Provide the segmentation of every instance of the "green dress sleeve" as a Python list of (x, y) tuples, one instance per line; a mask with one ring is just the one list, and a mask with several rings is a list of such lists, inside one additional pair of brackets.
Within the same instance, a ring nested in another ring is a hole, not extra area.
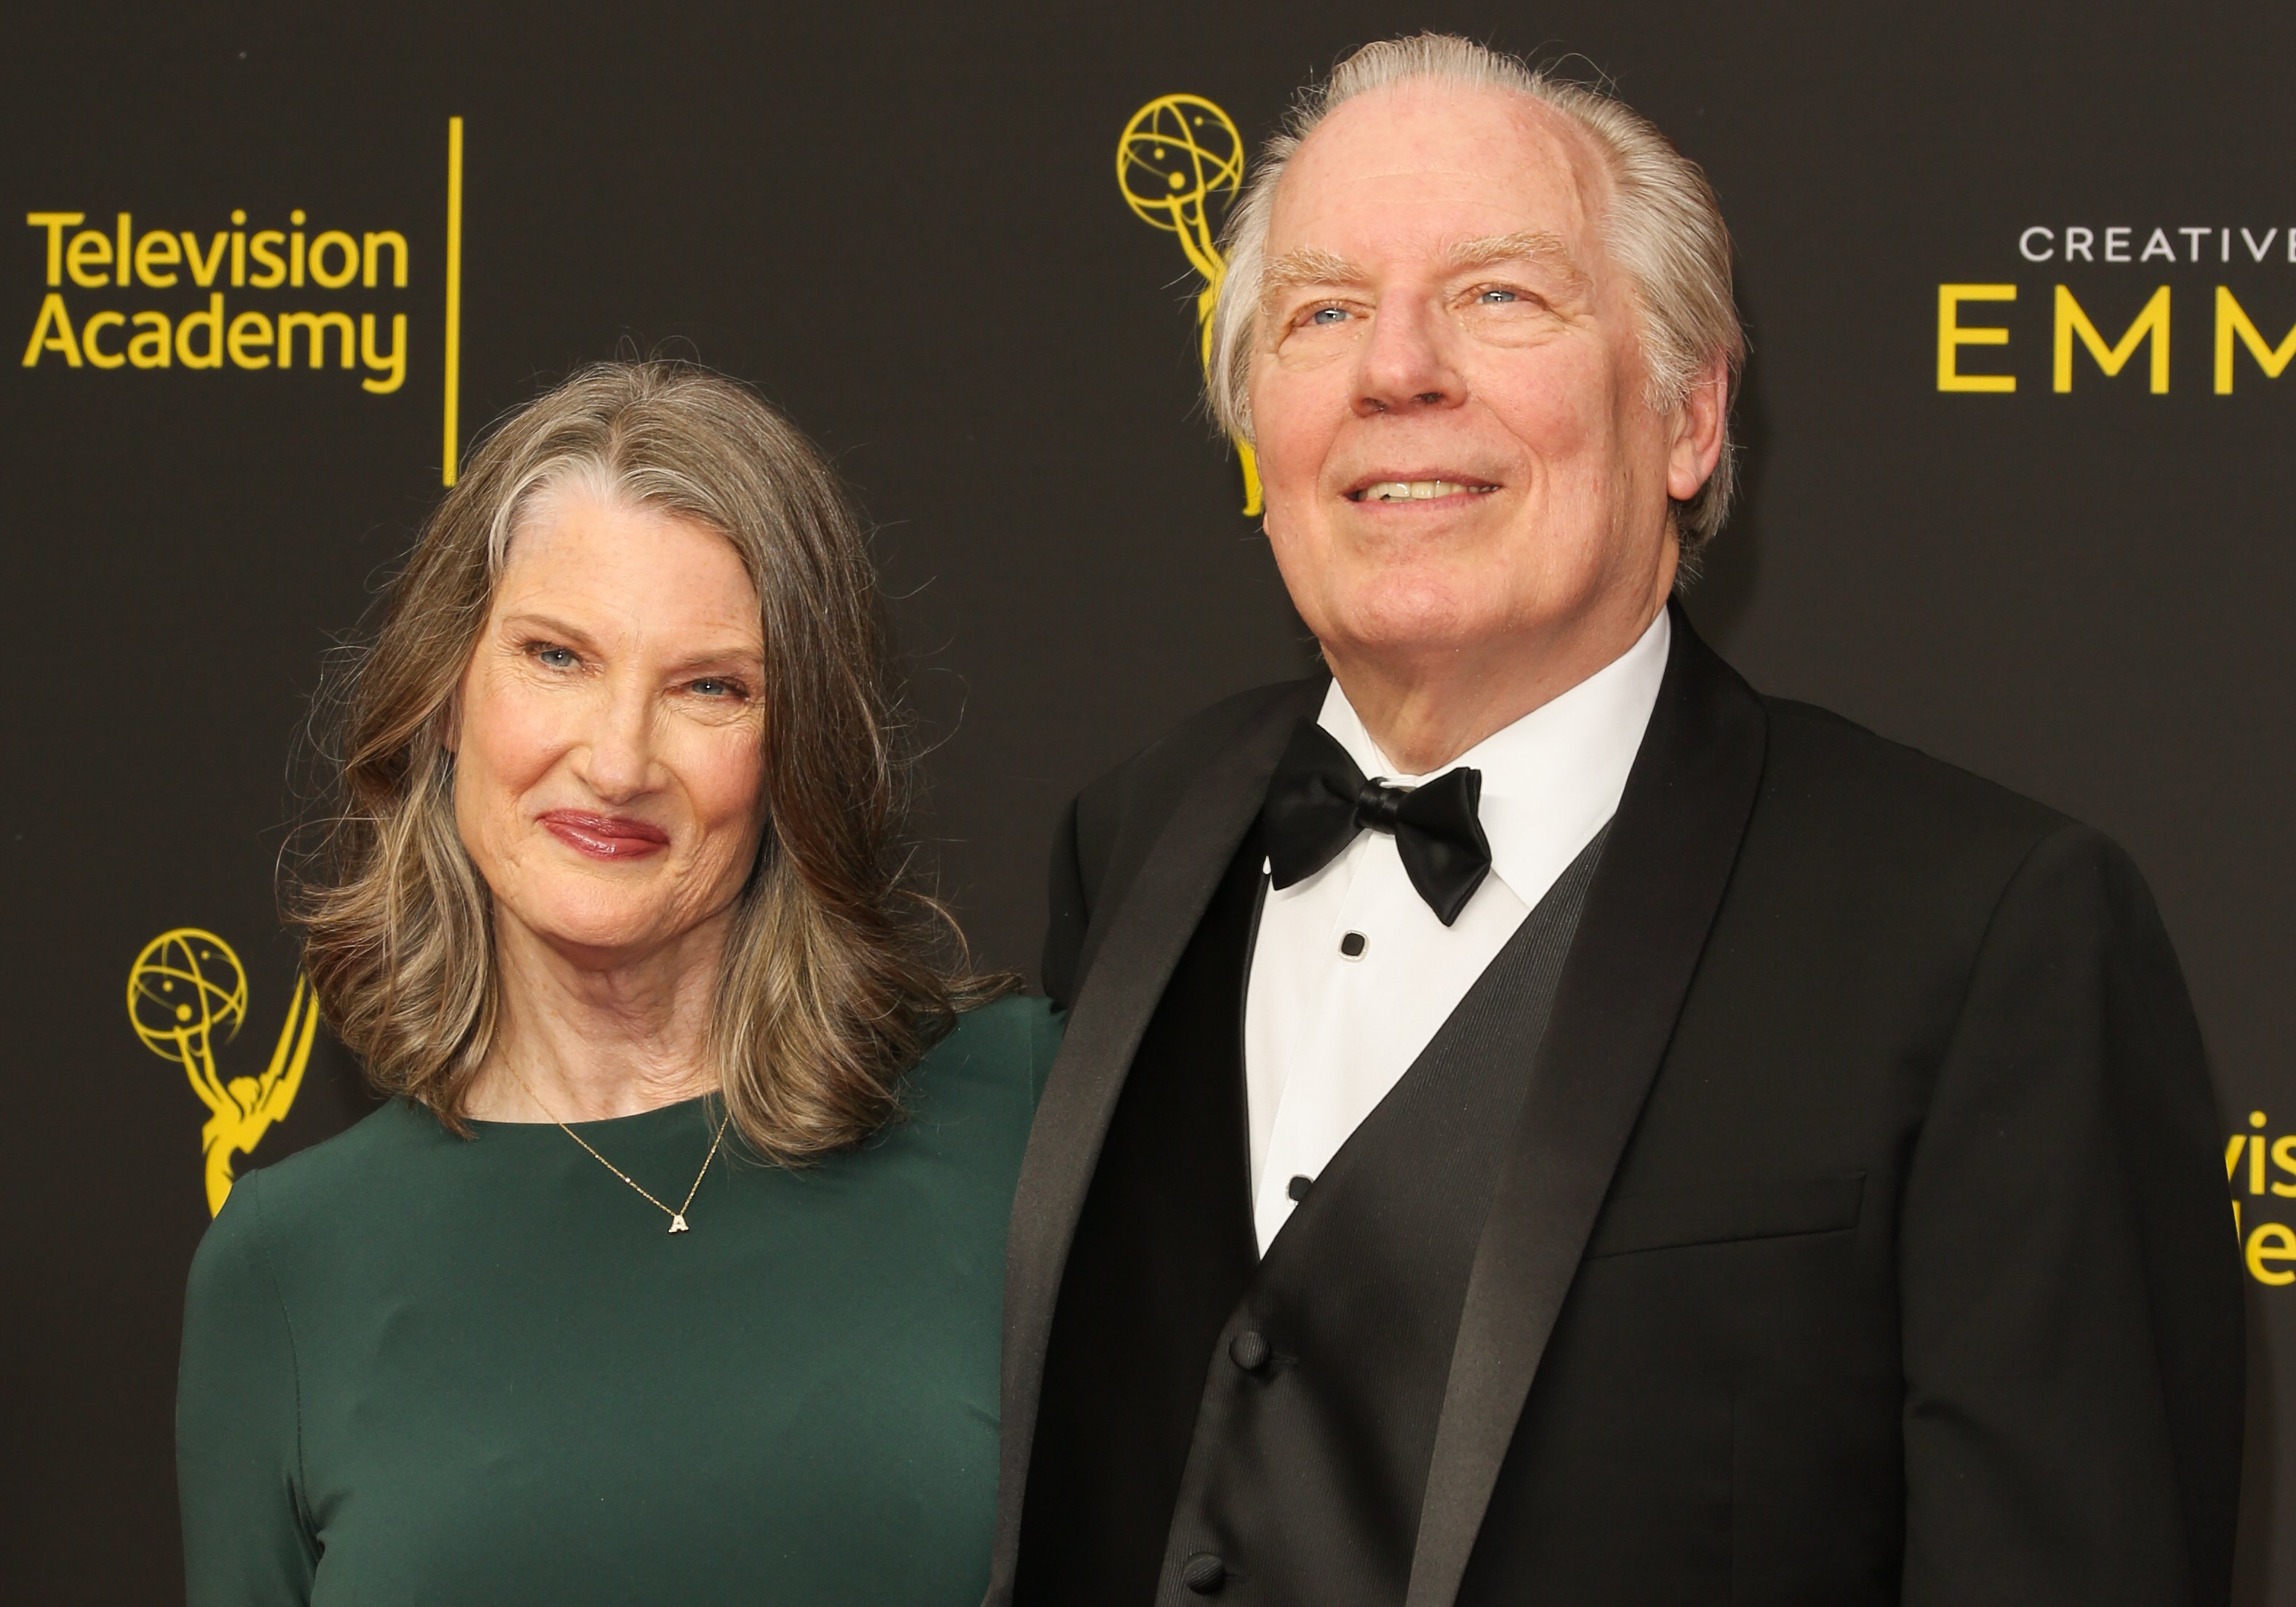
[(189, 1280), (177, 1398), (177, 1467), (189, 1607), (301, 1607), (309, 1601), (318, 1554), (301, 1498), (297, 1359), (288, 1316), (264, 1258), (259, 1173), (241, 1179), (196, 1252)]

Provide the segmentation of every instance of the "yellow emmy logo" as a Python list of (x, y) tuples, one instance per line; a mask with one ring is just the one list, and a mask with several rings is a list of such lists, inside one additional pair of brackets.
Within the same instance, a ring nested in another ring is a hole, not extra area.
[[(1159, 97), (1140, 109), (1125, 126), (1115, 156), (1119, 184), (1129, 206), (1144, 221), (1177, 235), (1188, 261), (1204, 282), (1197, 303), (1201, 359), (1209, 366), (1212, 332), (1211, 317), (1227, 265), (1218, 250), (1210, 209), (1213, 198), (1224, 192), (1232, 198), (1240, 189), (1244, 169), (1243, 143), (1234, 123), (1219, 106), (1200, 96), (1176, 93)], [(1244, 482), (1246, 515), (1261, 513), (1262, 499), (1254, 452), (1246, 442), (1235, 441)]]
[(249, 1000), (246, 975), (237, 956), (223, 939), (201, 929), (182, 928), (165, 932), (144, 947), (131, 967), (126, 999), (132, 1025), (146, 1048), (181, 1066), (211, 1115), (202, 1129), (206, 1189), (211, 1214), (220, 1210), (234, 1182), (233, 1156), (250, 1152), (274, 1123), (285, 1117), (300, 1086), (319, 1015), (307, 980), (299, 976), (268, 1068), (261, 1077), (222, 1078), (217, 1067), (214, 1039), (219, 1029), (228, 1041), (245, 1021)]

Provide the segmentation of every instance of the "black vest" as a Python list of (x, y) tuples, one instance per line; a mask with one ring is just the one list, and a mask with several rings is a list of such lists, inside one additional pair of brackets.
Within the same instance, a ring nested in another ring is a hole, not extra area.
[(1490, 1053), (1494, 1032), (1536, 1045), (1603, 843), (1600, 833), (1556, 882), (1403, 1078), (1341, 1149), (1261, 1259), (1253, 1229), (1242, 1044), (1243, 991), (1261, 890), (1264, 849), (1248, 832), (1165, 990), (1128, 1074), (1074, 1235), (1054, 1318), (1021, 1533), (1015, 1607), (1128, 1607), (1200, 1602), (1316, 1607), (1400, 1603), (1406, 1592), (1429, 1464), (1470, 1268), (1530, 1071), (1529, 1054)]

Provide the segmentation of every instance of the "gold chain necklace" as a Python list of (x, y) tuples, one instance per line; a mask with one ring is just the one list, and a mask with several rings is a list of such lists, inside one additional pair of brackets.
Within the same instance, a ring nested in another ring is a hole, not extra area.
[(720, 1146), (730, 1119), (730, 1110), (721, 1120), (708, 1155), (681, 1205), (674, 1210), (611, 1162), (554, 1113), (514, 1068), (511, 1068), (512, 1076), (536, 1104), (578, 1144), (629, 1187), (671, 1218), (668, 1233), (676, 1234), (690, 1232), (685, 1211), (689, 1208)]

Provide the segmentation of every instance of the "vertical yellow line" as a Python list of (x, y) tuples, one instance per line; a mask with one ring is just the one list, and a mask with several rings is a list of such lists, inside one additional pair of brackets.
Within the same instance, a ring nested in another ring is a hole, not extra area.
[(463, 119), (458, 116), (449, 117), (447, 192), (442, 483), (450, 488), (456, 482), (458, 463), (458, 419), (460, 288), (462, 232)]

